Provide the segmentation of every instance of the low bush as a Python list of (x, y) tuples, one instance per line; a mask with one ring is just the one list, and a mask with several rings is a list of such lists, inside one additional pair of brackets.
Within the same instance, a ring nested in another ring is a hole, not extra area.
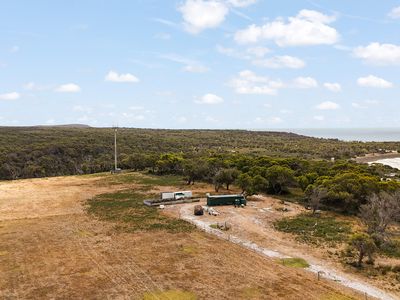
[(274, 226), (277, 230), (294, 234), (296, 235), (296, 239), (302, 242), (318, 245), (322, 243), (336, 244), (336, 243), (345, 241), (351, 232), (350, 225), (346, 223), (329, 216), (321, 216), (317, 217), (310, 214), (305, 213), (291, 218), (284, 218), (275, 222)]

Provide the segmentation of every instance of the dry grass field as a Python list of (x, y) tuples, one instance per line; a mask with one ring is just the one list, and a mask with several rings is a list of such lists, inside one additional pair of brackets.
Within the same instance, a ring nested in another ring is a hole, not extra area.
[[(172, 233), (163, 229), (147, 231), (142, 230), (129, 232), (117, 230), (113, 221), (102, 221), (85, 211), (85, 201), (97, 195), (126, 189), (141, 190), (143, 186), (125, 179), (120, 180), (104, 174), (97, 176), (79, 176), (23, 180), (0, 183), (0, 299), (299, 299), (364, 299), (361, 295), (328, 281), (317, 281), (314, 275), (297, 268), (287, 267), (243, 248), (198, 231)], [(169, 188), (163, 184), (157, 187), (157, 179), (145, 181), (148, 190), (150, 183), (153, 192)], [(203, 184), (199, 189), (204, 190)]]

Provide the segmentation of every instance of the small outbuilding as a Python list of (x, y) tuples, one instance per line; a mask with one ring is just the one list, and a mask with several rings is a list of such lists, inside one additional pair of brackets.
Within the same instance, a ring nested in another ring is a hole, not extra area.
[(210, 195), (208, 192), (207, 197), (207, 206), (231, 205), (239, 206), (246, 205), (247, 203), (246, 199), (243, 194), (229, 195)]

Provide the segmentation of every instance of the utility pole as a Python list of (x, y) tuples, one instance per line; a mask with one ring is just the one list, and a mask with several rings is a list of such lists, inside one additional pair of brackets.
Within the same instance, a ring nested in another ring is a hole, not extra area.
[(114, 161), (115, 169), (113, 170), (117, 171), (118, 166), (117, 165), (117, 127), (115, 127), (114, 130)]

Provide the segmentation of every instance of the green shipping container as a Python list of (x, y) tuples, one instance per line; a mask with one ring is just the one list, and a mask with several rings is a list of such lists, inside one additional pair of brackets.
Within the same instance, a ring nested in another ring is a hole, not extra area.
[(240, 194), (236, 195), (216, 195), (210, 196), (212, 195), (207, 194), (207, 206), (229, 205), (234, 205), (238, 206), (247, 204), (247, 202), (244, 196)]

